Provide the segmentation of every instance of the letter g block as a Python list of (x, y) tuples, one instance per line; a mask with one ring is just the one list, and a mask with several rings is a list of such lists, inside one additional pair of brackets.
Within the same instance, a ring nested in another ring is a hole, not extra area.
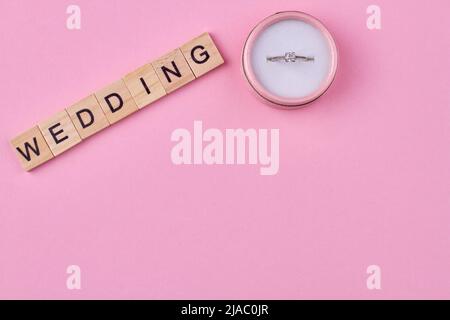
[(203, 34), (193, 39), (181, 47), (181, 50), (183, 54), (194, 74), (196, 78), (197, 78), (221, 65), (224, 61), (220, 53), (214, 43), (212, 39), (208, 33), (203, 33)]

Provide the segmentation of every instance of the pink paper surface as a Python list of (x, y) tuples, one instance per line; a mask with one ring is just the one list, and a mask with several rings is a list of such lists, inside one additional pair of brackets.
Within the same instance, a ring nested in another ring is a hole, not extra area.
[[(450, 49), (449, 0), (416, 1), (299, 0), (217, 1), (98, 1), (0, 1), (0, 26), (1, 114), (0, 123), (0, 298), (94, 298), (203, 299), (404, 298), (450, 298)], [(205, 31), (212, 34), (227, 64), (100, 133), (29, 174), (22, 170), (8, 140), (41, 120)], [(325, 95), (305, 109), (289, 112), (268, 107), (255, 98), (240, 71), (240, 51), (249, 32), (262, 18), (283, 10), (300, 10), (320, 18), (334, 35), (341, 57), (336, 81)], [(194, 120), (202, 120), (204, 128), (280, 128), (280, 169), (276, 176), (261, 176), (257, 165), (175, 166), (170, 159), (172, 131), (178, 128), (192, 129)], [(66, 28), (68, 4), (81, 6), (82, 30), (71, 31)], [(82, 290), (68, 290), (66, 268), (74, 263), (82, 269)], [(382, 269), (382, 290), (368, 290), (366, 268), (374, 263)], [(372, 3), (381, 7), (382, 30), (368, 30), (366, 9)]]

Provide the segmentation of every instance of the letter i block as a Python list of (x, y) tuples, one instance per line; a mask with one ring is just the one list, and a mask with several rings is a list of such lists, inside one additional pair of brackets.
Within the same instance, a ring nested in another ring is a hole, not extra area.
[(195, 79), (195, 77), (191, 70), (182, 53), (179, 48), (169, 53), (152, 62), (154, 69), (166, 91), (168, 93), (172, 92), (177, 89), (185, 85)]
[(110, 124), (113, 124), (121, 120), (134, 112), (138, 111), (138, 108), (133, 99), (130, 93), (123, 80), (122, 79), (111, 84), (96, 92), (95, 95), (100, 105)]
[(141, 109), (146, 106), (155, 101), (166, 95), (166, 92), (155, 71), (151, 64), (147, 64), (126, 75), (123, 79), (139, 109)]
[(39, 128), (54, 156), (56, 156), (60, 154), (82, 141), (75, 127), (70, 118), (69, 114), (64, 110), (54, 115), (48, 119), (39, 123)]
[(44, 138), (38, 126), (36, 126), (19, 135), (10, 142), (15, 151), (20, 161), (23, 168), (28, 171), (44, 163), (53, 158), (53, 155)]
[(203, 33), (203, 34), (193, 39), (181, 47), (181, 50), (188, 63), (194, 74), (197, 78), (221, 65), (224, 61), (219, 51), (215, 45), (212, 39), (208, 33)]
[(85, 139), (90, 136), (109, 126), (109, 123), (99, 103), (94, 95), (90, 95), (82, 100), (66, 109), (71, 119), (81, 138)]

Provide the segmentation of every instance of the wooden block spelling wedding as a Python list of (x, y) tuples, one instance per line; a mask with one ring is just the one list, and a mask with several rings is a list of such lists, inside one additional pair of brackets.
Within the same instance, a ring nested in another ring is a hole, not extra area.
[(11, 140), (11, 144), (23, 168), (28, 171), (42, 164), (55, 157), (91, 136), (152, 103), (221, 65), (224, 61), (212, 39), (208, 33), (204, 33), (188, 42), (181, 47), (171, 51), (159, 58), (152, 61), (129, 73), (122, 78), (89, 95), (78, 102), (56, 113), (52, 116), (40, 122)]

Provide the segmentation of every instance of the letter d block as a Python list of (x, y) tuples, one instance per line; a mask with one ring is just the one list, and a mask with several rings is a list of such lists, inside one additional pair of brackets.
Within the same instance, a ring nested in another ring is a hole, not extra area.
[(39, 123), (39, 128), (54, 156), (56, 156), (60, 154), (81, 142), (81, 139), (67, 112), (63, 110), (54, 115), (48, 119)]
[(20, 161), (23, 168), (28, 171), (40, 165), (53, 158), (53, 155), (44, 138), (38, 126), (36, 126), (19, 135), (12, 140), (11, 144), (15, 151)]
[(96, 92), (95, 95), (100, 105), (110, 124), (113, 124), (121, 120), (134, 112), (138, 111), (138, 108), (133, 99), (130, 93), (123, 80), (122, 79), (111, 84)]
[(109, 126), (109, 123), (96, 98), (94, 95), (90, 95), (82, 100), (66, 109), (71, 119), (81, 138), (85, 139), (90, 136)]
[(183, 54), (194, 74), (197, 78), (221, 65), (224, 61), (219, 51), (215, 45), (212, 39), (208, 33), (203, 33), (203, 34), (193, 39), (181, 47), (181, 50)]

